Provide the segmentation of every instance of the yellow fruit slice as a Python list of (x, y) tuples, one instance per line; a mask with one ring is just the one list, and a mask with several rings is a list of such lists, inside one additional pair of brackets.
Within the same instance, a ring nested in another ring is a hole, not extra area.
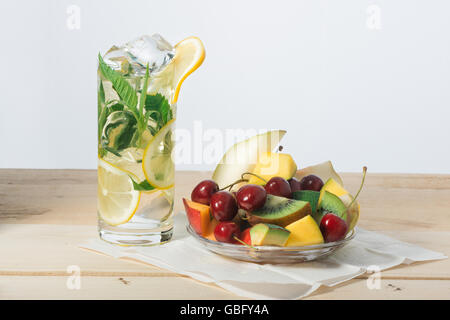
[(349, 193), (349, 192), (342, 187), (337, 181), (332, 178), (329, 178), (321, 189), (318, 204), (320, 204), (324, 193), (327, 191), (339, 197)]
[(98, 212), (101, 219), (110, 225), (119, 225), (127, 222), (132, 218), (138, 207), (140, 199), (140, 192), (135, 190), (134, 190), (132, 181), (129, 176), (133, 174), (131, 173), (120, 169), (104, 160), (100, 159), (98, 161)]
[[(271, 178), (276, 176), (281, 177), (288, 180), (294, 176), (297, 170), (297, 166), (291, 155), (282, 153), (270, 152), (266, 152), (259, 155), (258, 160), (252, 172), (258, 176), (250, 176), (248, 183), (251, 184), (255, 184), (264, 185), (266, 181), (270, 180)], [(265, 180), (257, 178), (260, 177)]]
[(292, 223), (285, 227), (285, 228), (291, 232), (291, 233), (285, 246), (300, 246), (320, 244), (324, 242), (324, 240), (318, 225), (313, 218), (309, 214), (303, 218)]
[(173, 82), (175, 90), (174, 97), (173, 95), (172, 103), (176, 103), (178, 98), (179, 92), (182, 84), (185, 79), (202, 64), (205, 58), (205, 50), (203, 44), (199, 38), (195, 37), (188, 37), (175, 45), (176, 53), (174, 59), (173, 57), (174, 73)]
[(174, 181), (174, 164), (172, 158), (172, 152), (174, 144), (172, 135), (174, 135), (172, 131), (175, 119), (172, 119), (157, 133), (149, 143), (146, 149), (145, 149), (142, 161), (142, 166), (144, 174), (148, 182), (154, 187), (160, 189), (167, 189), (173, 187)]

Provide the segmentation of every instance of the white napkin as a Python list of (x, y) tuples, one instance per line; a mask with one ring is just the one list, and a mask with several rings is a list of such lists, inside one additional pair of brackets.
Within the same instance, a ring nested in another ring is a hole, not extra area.
[(238, 261), (212, 253), (202, 247), (197, 241), (187, 234), (185, 228), (187, 221), (184, 213), (176, 215), (174, 238), (171, 242), (160, 246), (148, 247), (122, 247), (109, 244), (99, 239), (93, 239), (79, 247), (92, 250), (118, 258), (128, 257), (188, 276), (199, 281), (215, 284), (240, 296), (257, 299), (296, 299), (304, 297), (310, 294), (322, 285), (331, 286), (344, 282), (364, 273), (369, 269), (374, 268), (380, 271), (401, 264), (409, 264), (416, 261), (422, 261), (442, 259), (447, 258), (443, 254), (393, 239), (387, 236), (358, 228), (354, 239), (346, 246), (330, 256), (316, 261), (294, 264), (277, 265), (273, 264), (259, 264)]

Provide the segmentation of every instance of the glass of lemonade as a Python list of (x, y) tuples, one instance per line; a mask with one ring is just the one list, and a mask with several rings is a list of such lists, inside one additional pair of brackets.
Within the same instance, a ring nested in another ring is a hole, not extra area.
[(182, 81), (201, 64), (204, 58), (203, 46), (198, 38), (188, 38), (173, 47), (159, 35), (141, 37), (120, 47), (114, 46), (102, 57), (99, 53), (98, 82), (98, 226), (100, 237), (107, 242), (123, 245), (149, 245), (162, 243), (171, 240), (173, 230), (174, 178), (175, 173), (172, 155), (174, 147), (174, 129), (178, 94)]

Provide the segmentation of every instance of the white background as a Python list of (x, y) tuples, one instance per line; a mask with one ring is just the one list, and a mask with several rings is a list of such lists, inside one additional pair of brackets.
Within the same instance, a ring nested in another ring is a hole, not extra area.
[[(143, 34), (158, 32), (173, 44), (190, 35), (196, 35), (204, 41), (207, 53), (204, 65), (185, 82), (179, 100), (177, 127), (192, 130), (194, 121), (201, 120), (204, 128), (282, 128), (288, 131), (283, 144), (301, 166), (331, 159), (339, 171), (358, 171), (366, 164), (371, 172), (411, 172), (450, 173), (450, 36), (450, 1), (372, 0), (251, 1), (237, 0), (215, 1), (207, 0), (173, 1), (49, 0), (31, 1), (1, 1), (0, 8), (1, 48), (0, 107), (0, 168), (96, 168), (96, 56), (99, 51), (103, 53), (113, 44), (121, 44)], [(70, 29), (67, 25), (69, 5), (80, 7), (80, 29)], [(381, 29), (370, 28), (368, 7), (375, 4), (380, 10)], [(204, 165), (181, 165), (178, 169), (207, 169), (213, 166)]]

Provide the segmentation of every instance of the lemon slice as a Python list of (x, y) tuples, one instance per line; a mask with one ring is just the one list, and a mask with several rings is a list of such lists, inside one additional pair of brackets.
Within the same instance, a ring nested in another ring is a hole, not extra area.
[(127, 222), (132, 218), (138, 207), (140, 199), (140, 192), (135, 190), (134, 190), (132, 181), (129, 176), (134, 175), (130, 172), (124, 171), (102, 159), (99, 159), (98, 164), (98, 212), (101, 219), (110, 225), (119, 225)]
[(176, 103), (178, 98), (179, 92), (182, 84), (184, 80), (202, 64), (205, 58), (205, 50), (203, 44), (199, 38), (195, 37), (188, 37), (175, 45), (176, 52), (173, 63), (175, 68), (173, 82), (175, 90), (174, 96), (171, 103)]
[(152, 84), (149, 93), (154, 94), (158, 93), (172, 97), (170, 102), (173, 106), (177, 101), (181, 86), (185, 79), (201, 65), (205, 57), (205, 49), (200, 39), (196, 37), (190, 37), (181, 41), (175, 45), (176, 52), (174, 57), (170, 63), (159, 73), (153, 74), (152, 79)]
[(142, 170), (142, 157), (145, 150), (131, 147), (120, 152), (120, 156), (114, 154), (109, 151), (102, 159), (110, 163), (119, 168), (119, 169), (128, 173), (132, 173), (131, 177), (137, 182), (139, 183), (146, 179)]
[(149, 143), (146, 149), (145, 149), (142, 161), (142, 166), (144, 174), (148, 182), (154, 187), (160, 189), (168, 189), (174, 186), (174, 164), (172, 158), (172, 152), (174, 143), (172, 139), (172, 129), (175, 119), (173, 119), (160, 129), (160, 130)]

